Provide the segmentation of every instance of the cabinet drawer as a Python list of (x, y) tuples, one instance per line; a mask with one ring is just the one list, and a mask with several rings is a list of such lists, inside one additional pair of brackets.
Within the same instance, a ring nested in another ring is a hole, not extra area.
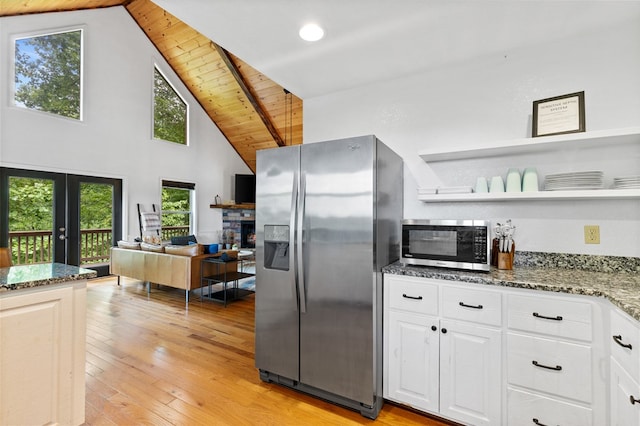
[(545, 334), (557, 337), (576, 339), (590, 342), (592, 338), (592, 306), (589, 302), (567, 300), (560, 297), (509, 295), (507, 299), (507, 326), (512, 329)]
[(385, 275), (385, 286), (388, 286), (389, 306), (392, 309), (399, 309), (411, 312), (423, 314), (434, 315), (438, 315), (438, 286), (428, 282), (425, 278), (406, 277), (402, 277), (390, 275)]
[(640, 380), (640, 332), (636, 321), (628, 317), (616, 308), (611, 310), (611, 331), (608, 336), (607, 344), (611, 347), (611, 355), (631, 376), (635, 380)]
[(462, 320), (489, 325), (500, 326), (502, 322), (501, 319), (501, 293), (488, 291), (445, 286), (442, 291), (443, 293), (442, 312), (444, 317), (454, 319)]
[(547, 425), (578, 426), (589, 426), (593, 424), (592, 410), (578, 405), (571, 404), (534, 394), (513, 389), (509, 389), (508, 394), (507, 411), (508, 425), (535, 425), (537, 418), (537, 423)]
[(508, 383), (588, 403), (592, 403), (592, 361), (591, 348), (587, 346), (548, 339), (526, 336), (508, 332), (507, 343)]

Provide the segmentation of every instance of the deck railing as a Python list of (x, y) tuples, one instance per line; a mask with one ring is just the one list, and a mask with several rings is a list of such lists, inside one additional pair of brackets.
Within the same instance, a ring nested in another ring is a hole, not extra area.
[[(13, 265), (18, 265), (44, 263), (49, 263), (53, 261), (53, 235), (51, 231), (18, 231), (9, 233), (8, 247), (11, 247), (12, 261)], [(114, 243), (111, 229), (88, 229), (80, 231), (81, 265), (109, 263), (110, 249)], [(175, 226), (163, 228), (161, 234), (163, 240), (169, 240), (173, 236), (184, 236), (189, 234), (189, 226)]]

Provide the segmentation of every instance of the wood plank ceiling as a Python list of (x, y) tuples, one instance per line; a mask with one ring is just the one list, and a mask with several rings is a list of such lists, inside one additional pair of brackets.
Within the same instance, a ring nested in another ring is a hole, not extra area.
[(148, 0), (26, 0), (14, 1), (2, 0), (0, 16), (9, 16), (26, 14), (89, 9), (117, 6), (124, 6), (135, 21), (166, 60), (251, 170), (255, 173), (255, 154), (257, 150), (287, 145), (297, 145), (302, 143), (302, 100), (262, 74), (191, 27)]

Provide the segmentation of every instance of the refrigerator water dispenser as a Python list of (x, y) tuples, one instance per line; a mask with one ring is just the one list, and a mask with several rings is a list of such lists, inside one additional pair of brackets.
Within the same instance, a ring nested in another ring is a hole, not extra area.
[(289, 269), (289, 226), (283, 225), (265, 225), (264, 252), (264, 267), (267, 269), (274, 269), (288, 271)]

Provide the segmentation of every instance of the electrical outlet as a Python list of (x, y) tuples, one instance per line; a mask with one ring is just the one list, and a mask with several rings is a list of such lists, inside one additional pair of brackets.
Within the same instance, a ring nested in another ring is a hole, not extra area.
[(600, 244), (600, 231), (598, 225), (584, 225), (584, 236), (585, 244)]

